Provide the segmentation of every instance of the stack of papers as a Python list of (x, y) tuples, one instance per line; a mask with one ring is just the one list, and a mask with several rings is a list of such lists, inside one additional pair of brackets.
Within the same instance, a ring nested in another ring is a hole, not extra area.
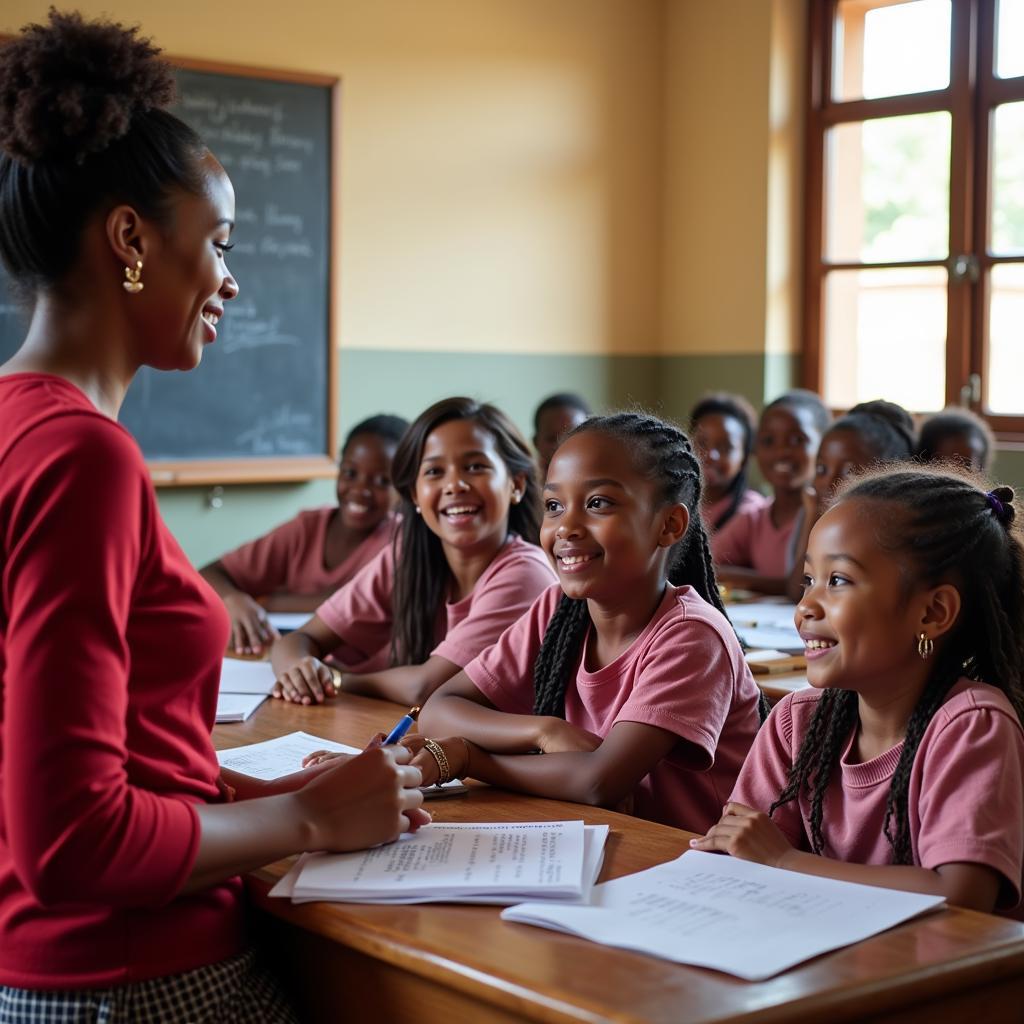
[[(220, 766), (267, 782), (302, 770), (304, 758), (315, 751), (322, 750), (353, 755), (363, 752), (358, 748), (298, 731), (269, 740), (216, 752)], [(467, 791), (467, 787), (457, 778), (440, 787), (432, 786), (423, 788), (424, 796), (428, 798), (456, 795)]]
[(503, 919), (570, 933), (601, 944), (637, 951), (672, 961), (715, 969), (749, 980), (763, 980), (808, 959), (871, 936), (944, 904), (943, 898), (844, 882), (772, 868), (722, 855), (690, 850), (674, 861), (594, 887), (587, 904), (571, 906), (525, 903), (503, 911)]
[(273, 688), (275, 680), (275, 674), (270, 662), (261, 660), (244, 660), (233, 658), (223, 658), (219, 691), (221, 693), (269, 695)]
[(727, 609), (729, 617), (743, 643), (750, 649), (765, 649), (792, 654), (803, 654), (805, 649), (794, 622), (796, 606), (792, 604), (765, 601), (732, 606)]
[(269, 893), (298, 903), (325, 900), (343, 902), (402, 904), (433, 902), (451, 902), (508, 905), (525, 899), (579, 901), (587, 897), (599, 873), (609, 826), (585, 826), (582, 821), (528, 823), (431, 824), (388, 845), (349, 854), (305, 854)]

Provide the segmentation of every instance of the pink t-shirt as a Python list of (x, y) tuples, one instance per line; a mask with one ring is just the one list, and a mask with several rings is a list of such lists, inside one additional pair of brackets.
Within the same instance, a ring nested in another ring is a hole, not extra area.
[[(565, 693), (565, 720), (603, 737), (621, 720), (651, 725), (677, 735), (681, 741), (642, 781), (634, 794), (634, 811), (640, 817), (703, 833), (719, 816), (758, 728), (758, 690), (743, 657), (739, 643), (727, 619), (689, 587), (669, 587), (653, 618), (638, 638), (612, 663), (592, 673), (583, 667), (584, 641), (573, 685)], [(534, 697), (533, 668), (546, 628), (563, 594), (557, 585), (546, 591), (500, 640), (465, 667), (466, 674), (499, 711), (532, 714)]]
[[(928, 725), (914, 759), (907, 796), (914, 864), (930, 869), (952, 862), (980, 863), (996, 870), (1006, 879), (998, 906), (1009, 909), (1020, 901), (1024, 854), (1024, 731), (1006, 696), (994, 687), (961, 677)], [(822, 824), (825, 856), (850, 863), (892, 864), (892, 851), (883, 831), (886, 802), (903, 743), (864, 763), (849, 763), (852, 733), (824, 798)], [(735, 787), (731, 799), (765, 812), (782, 791), (820, 697), (819, 691), (802, 691), (783, 697), (761, 729)], [(810, 801), (805, 794), (777, 809), (772, 818), (796, 848), (810, 851)]]
[[(457, 602), (445, 604), (444, 614), (438, 616), (437, 645), (431, 654), (444, 658), (461, 668), (500, 636), (556, 578), (550, 565), (540, 548), (512, 534), (476, 583), (472, 593)], [(383, 670), (391, 665), (390, 650), (393, 618), (391, 600), (395, 571), (394, 546), (389, 544), (346, 585), (318, 607), (316, 614), (342, 641), (332, 653), (333, 660), (350, 672), (358, 674)]]
[[(726, 513), (733, 500), (733, 495), (728, 495), (712, 503), (702, 505), (702, 520), (706, 531), (709, 537), (715, 533), (719, 518)], [(769, 503), (769, 499), (754, 489), (748, 488), (743, 494), (735, 512), (729, 521), (745, 512), (755, 510)]]
[(791, 551), (793, 534), (801, 518), (800, 513), (782, 528), (775, 527), (770, 513), (775, 502), (766, 502), (738, 513), (719, 531), (714, 534), (711, 540), (712, 554), (717, 564), (751, 568), (766, 576), (783, 577), (790, 572), (793, 555)]
[(282, 590), (299, 595), (318, 595), (342, 586), (387, 545), (393, 536), (396, 517), (389, 514), (367, 538), (340, 564), (329, 569), (324, 564), (326, 534), (332, 516), (338, 512), (337, 506), (301, 511), (297, 516), (264, 535), (222, 556), (220, 563), (239, 589), (256, 597)]

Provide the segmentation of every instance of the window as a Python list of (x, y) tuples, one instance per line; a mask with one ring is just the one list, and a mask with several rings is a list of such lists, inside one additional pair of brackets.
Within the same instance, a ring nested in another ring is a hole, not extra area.
[(812, 0), (810, 98), (808, 135), (805, 384), (821, 391), (829, 405), (843, 407), (884, 396), (922, 413), (953, 403), (966, 404), (986, 415), (1000, 432), (1024, 435), (1024, 0)]

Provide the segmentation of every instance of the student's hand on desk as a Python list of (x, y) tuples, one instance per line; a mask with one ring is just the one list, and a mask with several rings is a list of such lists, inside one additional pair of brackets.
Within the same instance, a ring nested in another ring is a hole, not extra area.
[(414, 831), (431, 820), (430, 815), (422, 809), (423, 796), (418, 787), (423, 783), (419, 769), (410, 764), (411, 753), (398, 745), (376, 748), (339, 762), (336, 768), (326, 769), (293, 795), (313, 831), (309, 849), (342, 852), (366, 848), (395, 840), (403, 832)]
[[(423, 779), (422, 786), (430, 786), (436, 784), (440, 778), (440, 767), (438, 761), (426, 746), (427, 740), (432, 738), (414, 734), (403, 739), (400, 745), (412, 753), (412, 765), (420, 769)], [(470, 742), (460, 736), (433, 740), (441, 747), (448, 762), (449, 775), (451, 779), (463, 778), (468, 774), (471, 748)]]
[(337, 691), (334, 682), (334, 673), (325, 663), (312, 656), (307, 656), (302, 658), (290, 668), (278, 676), (271, 693), (273, 697), (307, 705), (314, 703), (322, 703), (326, 698), (335, 696)]
[(721, 820), (710, 829), (706, 835), (690, 841), (690, 846), (696, 850), (724, 852), (736, 857), (774, 867), (782, 866), (783, 859), (794, 849), (784, 834), (768, 815), (738, 803), (730, 802), (725, 806)]
[(238, 591), (222, 599), (230, 617), (231, 627), (230, 645), (236, 654), (261, 654), (279, 635), (268, 619), (266, 610), (248, 594)]
[(537, 745), (541, 752), (547, 754), (562, 753), (591, 752), (602, 745), (602, 738), (580, 727), (573, 725), (562, 719), (551, 716), (545, 716), (538, 719), (539, 726)]

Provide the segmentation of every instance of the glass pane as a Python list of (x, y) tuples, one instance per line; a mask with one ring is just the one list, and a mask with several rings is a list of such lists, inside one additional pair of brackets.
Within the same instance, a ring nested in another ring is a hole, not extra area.
[(947, 325), (947, 273), (943, 267), (833, 271), (827, 275), (825, 293), (825, 400), (830, 406), (848, 407), (861, 401), (883, 398), (900, 403), (912, 411), (934, 411), (945, 406), (945, 360)]
[(884, 261), (945, 258), (948, 252), (950, 141), (950, 115), (946, 111), (843, 124), (829, 130), (826, 139), (826, 258), (832, 261)]
[(867, 99), (948, 88), (950, 77), (951, 0), (841, 0), (837, 5), (834, 28), (833, 95), (834, 100)]
[(1024, 0), (998, 0), (998, 12), (996, 44), (996, 75), (1005, 78), (1024, 75)]
[(992, 268), (990, 276), (990, 294), (987, 380), (988, 384), (987, 406), (991, 412), (1006, 414), (1024, 414), (1024, 264), (1002, 264)]
[(993, 182), (991, 251), (1002, 255), (1024, 253), (1024, 101), (997, 106), (993, 119)]

